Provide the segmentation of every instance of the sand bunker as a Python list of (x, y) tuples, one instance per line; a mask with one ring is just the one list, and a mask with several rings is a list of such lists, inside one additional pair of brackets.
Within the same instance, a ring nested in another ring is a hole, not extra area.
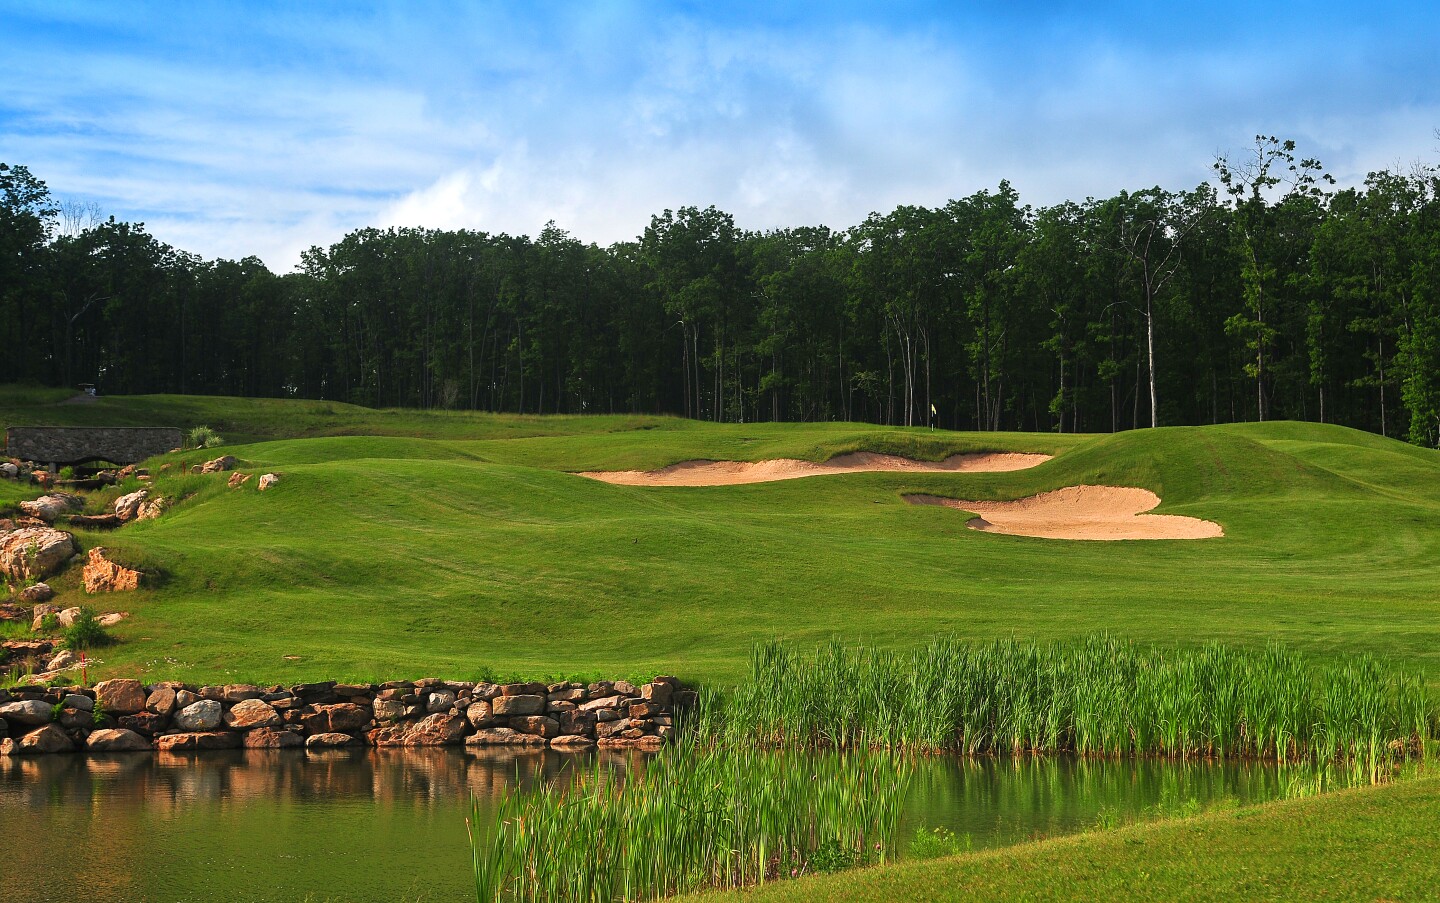
[(968, 521), (967, 526), (980, 531), (1054, 539), (1107, 540), (1198, 539), (1221, 537), (1224, 531), (1217, 523), (1185, 516), (1143, 514), (1161, 504), (1158, 496), (1145, 489), (1080, 485), (1043, 493), (1014, 501), (963, 501), (927, 495), (906, 495), (905, 500), (913, 504), (936, 505), (955, 508), (979, 515)]
[(792, 459), (781, 459), (757, 462), (713, 461), (686, 461), (653, 471), (582, 472), (578, 475), (614, 484), (634, 486), (718, 486), (768, 482), (824, 475), (864, 472), (954, 473), (1012, 471), (1033, 467), (1050, 459), (1049, 455), (1009, 453), (975, 453), (954, 455), (940, 462), (917, 461), (901, 457), (867, 452), (843, 454), (821, 463)]

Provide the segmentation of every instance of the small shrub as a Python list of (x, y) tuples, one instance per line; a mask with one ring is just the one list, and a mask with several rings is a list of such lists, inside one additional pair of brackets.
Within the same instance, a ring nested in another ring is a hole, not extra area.
[(92, 721), (93, 725), (98, 729), (105, 727), (107, 716), (99, 699), (97, 699), (93, 708)]
[(971, 835), (958, 835), (943, 826), (928, 830), (923, 827), (917, 828), (908, 848), (909, 858), (924, 860), (956, 855), (971, 850)]
[(54, 633), (60, 630), (58, 614), (52, 612), (42, 616), (41, 625), (41, 631), (44, 633)]
[(858, 855), (855, 850), (846, 847), (833, 839), (821, 843), (810, 855), (807, 862), (808, 867), (812, 872), (827, 873), (840, 871), (854, 867), (857, 863)]
[(114, 640), (99, 623), (95, 611), (86, 605), (72, 625), (64, 630), (62, 644), (66, 649), (77, 651), (110, 645)]
[(187, 437), (187, 447), (194, 449), (206, 449), (215, 447), (223, 444), (223, 440), (214, 430), (207, 426), (199, 425), (190, 430)]
[(75, 472), (73, 466), (66, 466), (61, 468), (58, 477), (61, 480), (66, 480), (66, 481), (75, 479)]
[(1120, 824), (1120, 818), (1118, 810), (1112, 807), (1104, 807), (1098, 812), (1095, 823), (1095, 829), (1102, 831), (1108, 831), (1117, 828)]

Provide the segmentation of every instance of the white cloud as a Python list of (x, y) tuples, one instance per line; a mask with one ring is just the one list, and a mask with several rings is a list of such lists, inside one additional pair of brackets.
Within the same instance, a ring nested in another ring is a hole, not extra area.
[(163, 240), (209, 256), (259, 255), (275, 268), (289, 269), (303, 249), (371, 224), (535, 233), (551, 218), (583, 240), (605, 243), (632, 238), (664, 207), (716, 204), (748, 229), (821, 223), (842, 228), (899, 203), (936, 205), (1010, 179), (1029, 203), (1046, 203), (1156, 184), (1186, 189), (1207, 177), (1213, 152), (1243, 146), (1256, 130), (1296, 137), (1344, 179), (1359, 180), (1367, 170), (1435, 154), (1431, 131), (1440, 118), (1433, 82), (1420, 77), (1403, 95), (1373, 63), (1378, 50), (1329, 55), (1324, 47), (1263, 55), (1255, 47), (1202, 46), (1181, 50), (1092, 36), (1039, 42), (940, 23), (883, 26), (820, 22), (808, 27), (714, 22), (607, 4), (534, 17), (516, 7), (474, 8), (444, 17), (396, 6), (359, 20), (337, 20), (334, 10), (301, 11), (288, 18), (233, 16), (194, 51), (177, 38), (151, 39), (119, 18), (107, 25), (125, 40), (52, 63), (63, 48), (44, 40), (11, 43), (0, 58), (0, 159), (27, 164), (60, 194), (90, 198), (121, 218), (142, 219)]

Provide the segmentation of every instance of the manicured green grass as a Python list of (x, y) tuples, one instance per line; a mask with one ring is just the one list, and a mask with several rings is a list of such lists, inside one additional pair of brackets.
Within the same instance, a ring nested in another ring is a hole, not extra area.
[(913, 862), (774, 884), (742, 895), (713, 893), (685, 900), (743, 899), (766, 903), (840, 901), (890, 901), (1294, 900), (1434, 900), (1440, 883), (1440, 837), (1433, 828), (1440, 815), (1440, 778), (1428, 777), (1252, 807), (1211, 812), (1195, 818), (1134, 826), (924, 862)]
[[(1109, 436), (944, 433), (849, 424), (714, 425), (661, 417), (530, 418), (375, 411), (328, 403), (165, 397), (104, 399), (88, 405), (14, 404), (0, 391), (0, 423), (114, 423), (217, 427), (225, 436), (310, 436), (225, 447), (251, 472), (279, 471), (283, 481), (269, 493), (225, 489), (224, 476), (159, 479), (159, 492), (194, 495), (160, 520), (81, 538), (163, 574), (156, 587), (104, 602), (134, 614), (115, 631), (124, 642), (103, 653), (108, 672), (204, 680), (374, 679), (431, 674), (460, 678), (490, 674), (640, 676), (669, 671), (688, 679), (731, 681), (741, 676), (752, 643), (778, 636), (809, 644), (834, 637), (892, 647), (915, 647), (935, 637), (1057, 639), (1106, 631), (1146, 643), (1262, 645), (1273, 638), (1309, 655), (1375, 653), (1440, 672), (1440, 455), (1359, 432), (1307, 423), (1148, 430)], [(1077, 483), (1143, 486), (1161, 494), (1161, 511), (1217, 520), (1227, 536), (1206, 541), (1072, 542), (975, 533), (956, 510), (908, 506), (900, 495), (915, 491), (962, 498), (1013, 498)], [(734, 487), (638, 488), (601, 484), (564, 471), (656, 467), (690, 458), (827, 457), (860, 448), (934, 458), (969, 449), (1060, 453), (1041, 467), (1007, 474), (857, 474)], [(78, 574), (52, 580), (64, 602), (79, 598)], [(215, 453), (192, 452), (176, 457), (192, 464)]]

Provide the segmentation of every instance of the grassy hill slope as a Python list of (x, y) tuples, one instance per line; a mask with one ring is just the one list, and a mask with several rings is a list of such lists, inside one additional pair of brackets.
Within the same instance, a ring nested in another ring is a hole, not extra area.
[[(1108, 436), (943, 433), (846, 424), (713, 425), (662, 417), (533, 418), (375, 411), (325, 403), (179, 398), (106, 399), (89, 405), (17, 404), (0, 393), (0, 424), (69, 421), (215, 426), (231, 436), (307, 435), (228, 447), (250, 472), (280, 471), (283, 481), (269, 493), (225, 489), (223, 477), (162, 477), (159, 491), (192, 497), (160, 520), (81, 537), (164, 574), (161, 585), (105, 603), (134, 613), (117, 631), (127, 642), (103, 653), (109, 672), (214, 680), (374, 679), (430, 673), (450, 676), (680, 673), (691, 678), (736, 678), (752, 641), (777, 635), (808, 641), (836, 636), (895, 645), (921, 642), (933, 635), (1063, 637), (1104, 629), (1147, 641), (1260, 643), (1275, 637), (1316, 653), (1367, 650), (1440, 666), (1440, 455), (1346, 429), (1306, 423), (1149, 430)], [(1228, 534), (1216, 540), (1088, 543), (981, 534), (966, 529), (961, 512), (904, 504), (901, 494), (919, 492), (962, 498), (1013, 498), (1077, 483), (1143, 486), (1163, 497), (1160, 511), (1217, 520)], [(1037, 469), (1001, 474), (854, 474), (730, 488), (637, 488), (601, 484), (566, 471), (655, 467), (690, 458), (823, 458), (861, 448), (935, 459), (960, 450), (1009, 450), (1060, 453)], [(65, 601), (80, 599), (76, 574), (54, 581)]]

